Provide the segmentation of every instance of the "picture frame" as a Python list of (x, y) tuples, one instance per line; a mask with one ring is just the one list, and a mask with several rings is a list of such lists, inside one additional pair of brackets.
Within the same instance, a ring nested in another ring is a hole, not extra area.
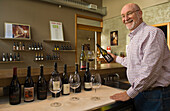
[(50, 28), (51, 36), (51, 40), (62, 41), (64, 41), (63, 31), (62, 22), (50, 21)]
[(31, 39), (31, 34), (30, 31), (31, 33), (30, 29), (30, 25), (26, 24), (13, 23), (9, 23), (5, 22), (5, 38), (9, 38), (20, 39)]
[(117, 30), (115, 31), (111, 31), (110, 34), (110, 42), (111, 46), (118, 46), (118, 31)]

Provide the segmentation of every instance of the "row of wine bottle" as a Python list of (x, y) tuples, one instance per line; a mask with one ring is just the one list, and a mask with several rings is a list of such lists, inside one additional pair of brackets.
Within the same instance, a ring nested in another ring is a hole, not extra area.
[[(41, 44), (37, 43), (33, 43), (28, 45), (28, 50), (43, 50), (43, 46), (41, 42)], [(20, 43), (16, 42), (16, 44), (14, 41), (13, 48), (12, 46), (13, 50), (25, 50), (26, 49), (24, 41), (23, 43), (19, 42)]]
[(61, 44), (61, 46), (58, 45), (60, 44), (54, 44), (54, 51), (65, 50), (72, 50), (71, 44)]
[(19, 54), (13, 53), (15, 54), (9, 53), (11, 54), (5, 53), (7, 54), (3, 53), (2, 61), (4, 62), (7, 61), (20, 61), (20, 54), (18, 53)]
[[(9, 87), (9, 102), (11, 105), (15, 105), (21, 103), (21, 85), (17, 77), (17, 67), (14, 67), (13, 70), (13, 78)], [(27, 74), (26, 79), (24, 85), (24, 102), (30, 102), (34, 101), (35, 97), (35, 87), (33, 80), (31, 76), (31, 66), (28, 66), (27, 70)], [(43, 100), (47, 98), (48, 84), (46, 80), (45, 79), (43, 71), (43, 65), (41, 65), (40, 68), (40, 74), (38, 80), (36, 84), (37, 86), (37, 99), (39, 100)], [(67, 71), (67, 66), (65, 63), (64, 68), (64, 70), (62, 78), (62, 95), (69, 95), (70, 93), (70, 88), (69, 79)], [(89, 63), (87, 63), (87, 66), (86, 71), (84, 75), (84, 89), (85, 91), (89, 91), (92, 90), (91, 84), (91, 74), (89, 70)], [(57, 69), (57, 64), (55, 61), (54, 66), (54, 71), (52, 72), (52, 76), (59, 75), (59, 73)], [(75, 91), (76, 93), (80, 93), (81, 91), (81, 84)], [(52, 95), (54, 97), (59, 97), (60, 95), (60, 93), (57, 93), (56, 96), (53, 92)], [(76, 64), (76, 67), (75, 74), (78, 74), (78, 64)]]

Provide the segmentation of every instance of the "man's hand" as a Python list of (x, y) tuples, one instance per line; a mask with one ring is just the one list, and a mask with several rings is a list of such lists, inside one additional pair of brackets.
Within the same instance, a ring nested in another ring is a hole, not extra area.
[(130, 99), (131, 98), (127, 95), (126, 91), (124, 92), (115, 94), (112, 96), (110, 96), (110, 100), (111, 99), (118, 101), (126, 101)]
[(113, 57), (115, 62), (116, 62), (116, 58), (117, 56), (109, 52), (106, 52), (109, 54)]

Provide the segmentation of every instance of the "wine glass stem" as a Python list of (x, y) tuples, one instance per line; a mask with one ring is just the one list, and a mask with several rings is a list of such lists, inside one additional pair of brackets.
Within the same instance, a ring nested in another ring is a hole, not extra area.
[(74, 95), (75, 93), (75, 88), (74, 90)]
[(95, 92), (96, 94), (96, 90), (95, 88)]

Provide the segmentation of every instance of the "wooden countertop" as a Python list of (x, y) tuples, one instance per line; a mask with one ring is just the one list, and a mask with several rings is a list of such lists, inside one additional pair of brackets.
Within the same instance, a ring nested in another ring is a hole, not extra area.
[[(74, 94), (72, 93), (68, 96), (61, 96), (58, 98), (52, 98), (50, 92), (46, 100), (35, 100), (34, 102), (26, 103), (22, 100), (21, 104), (15, 105), (10, 105), (8, 99), (0, 99), (0, 111), (58, 111), (89, 111), (93, 110), (97, 108), (101, 108), (101, 107), (115, 103), (115, 100), (111, 100), (109, 97), (114, 94), (120, 92), (124, 91), (123, 90), (109, 87), (107, 86), (102, 85), (99, 89), (97, 89), (96, 95), (94, 90), (90, 91), (86, 91), (82, 90), (82, 91), (83, 92)], [(51, 107), (50, 104), (54, 102), (60, 102), (62, 105), (59, 107)], [(80, 100), (76, 101), (72, 101), (69, 99), (73, 96), (75, 96), (80, 98)], [(95, 96), (97, 96), (101, 98), (101, 100), (97, 101), (90, 100), (92, 99), (90, 98)]]

